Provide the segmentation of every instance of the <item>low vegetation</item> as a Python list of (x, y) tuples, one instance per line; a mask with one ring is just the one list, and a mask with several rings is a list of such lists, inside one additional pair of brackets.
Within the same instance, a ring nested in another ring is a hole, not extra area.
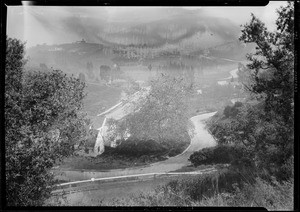
[(105, 206), (107, 205), (112, 206), (221, 206), (225, 207), (229, 206), (234, 207), (263, 207), (269, 210), (293, 210), (293, 182), (289, 181), (281, 183), (275, 180), (268, 182), (259, 178), (254, 178), (250, 181), (245, 180), (241, 174), (229, 170), (225, 171), (224, 170), (220, 173), (203, 175), (200, 177), (191, 177), (184, 179), (172, 181), (163, 186), (159, 186), (154, 191), (120, 199), (115, 199), (109, 203), (103, 203), (100, 205)]

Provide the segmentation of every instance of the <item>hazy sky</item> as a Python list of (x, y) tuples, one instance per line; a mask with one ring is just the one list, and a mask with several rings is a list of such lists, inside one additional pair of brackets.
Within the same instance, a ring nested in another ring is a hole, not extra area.
[[(45, 43), (50, 44), (67, 42), (71, 42), (80, 39), (74, 30), (85, 30), (79, 27), (85, 23), (84, 20), (88, 20), (89, 27), (97, 29), (97, 27), (101, 27), (101, 21), (134, 21), (145, 22), (167, 17), (169, 14), (159, 12), (159, 7), (74, 7), (52, 7), (30, 6), (9, 6), (7, 13), (7, 32), (8, 36), (20, 39), (27, 42), (27, 47)], [(213, 16), (226, 18), (238, 25), (244, 24), (250, 20), (250, 13), (254, 13), (258, 17), (265, 22), (267, 27), (271, 30), (275, 29), (275, 22), (277, 15), (275, 11), (282, 5), (286, 5), (286, 1), (271, 1), (266, 7), (182, 7), (189, 10), (195, 10)]]

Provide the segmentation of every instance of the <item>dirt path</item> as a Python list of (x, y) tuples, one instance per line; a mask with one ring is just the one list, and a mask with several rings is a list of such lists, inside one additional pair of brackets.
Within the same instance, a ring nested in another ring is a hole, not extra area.
[(194, 135), (192, 137), (190, 146), (185, 150), (183, 154), (170, 158), (164, 161), (158, 162), (145, 167), (138, 167), (132, 168), (111, 170), (106, 172), (96, 172), (74, 171), (63, 171), (62, 175), (58, 175), (57, 179), (72, 181), (87, 180), (92, 178), (96, 178), (109, 177), (130, 175), (137, 174), (141, 174), (157, 172), (168, 172), (177, 170), (184, 166), (189, 165), (188, 157), (194, 152), (206, 147), (210, 147), (216, 145), (215, 139), (211, 136), (205, 128), (205, 124), (202, 122), (212, 116), (217, 112), (207, 113), (200, 115), (195, 116), (191, 118), (191, 120), (195, 127)]

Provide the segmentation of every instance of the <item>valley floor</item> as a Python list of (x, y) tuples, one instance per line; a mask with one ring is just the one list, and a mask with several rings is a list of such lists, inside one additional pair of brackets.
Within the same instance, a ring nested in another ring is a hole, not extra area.
[(205, 128), (205, 124), (203, 121), (207, 119), (215, 114), (215, 112), (195, 116), (191, 118), (191, 120), (195, 127), (195, 132), (191, 139), (191, 143), (189, 147), (180, 155), (173, 157), (171, 157), (167, 160), (148, 165), (149, 166), (135, 168), (119, 169), (107, 171), (106, 172), (78, 171), (64, 170), (66, 171), (54, 170), (57, 174), (56, 178), (63, 181), (74, 181), (87, 180), (93, 178), (99, 178), (139, 174), (158, 172), (168, 172), (177, 170), (189, 164), (188, 157), (194, 152), (206, 147), (210, 147), (216, 145), (216, 142), (212, 136)]

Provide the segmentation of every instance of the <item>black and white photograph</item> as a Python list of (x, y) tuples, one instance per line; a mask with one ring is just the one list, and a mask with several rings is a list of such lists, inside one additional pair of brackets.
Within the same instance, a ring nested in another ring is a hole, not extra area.
[(5, 203), (6, 207), (43, 206), (49, 207), (64, 206), (173, 207), (258, 207), (273, 211), (294, 210), (294, 98), (296, 90), (295, 56), (295, 1), (270, 1), (264, 6), (79, 6), (32, 5), (30, 1), (23, 1), (20, 5), (7, 5), (5, 56), (5, 97), (4, 101), (5, 143), (4, 169)]

